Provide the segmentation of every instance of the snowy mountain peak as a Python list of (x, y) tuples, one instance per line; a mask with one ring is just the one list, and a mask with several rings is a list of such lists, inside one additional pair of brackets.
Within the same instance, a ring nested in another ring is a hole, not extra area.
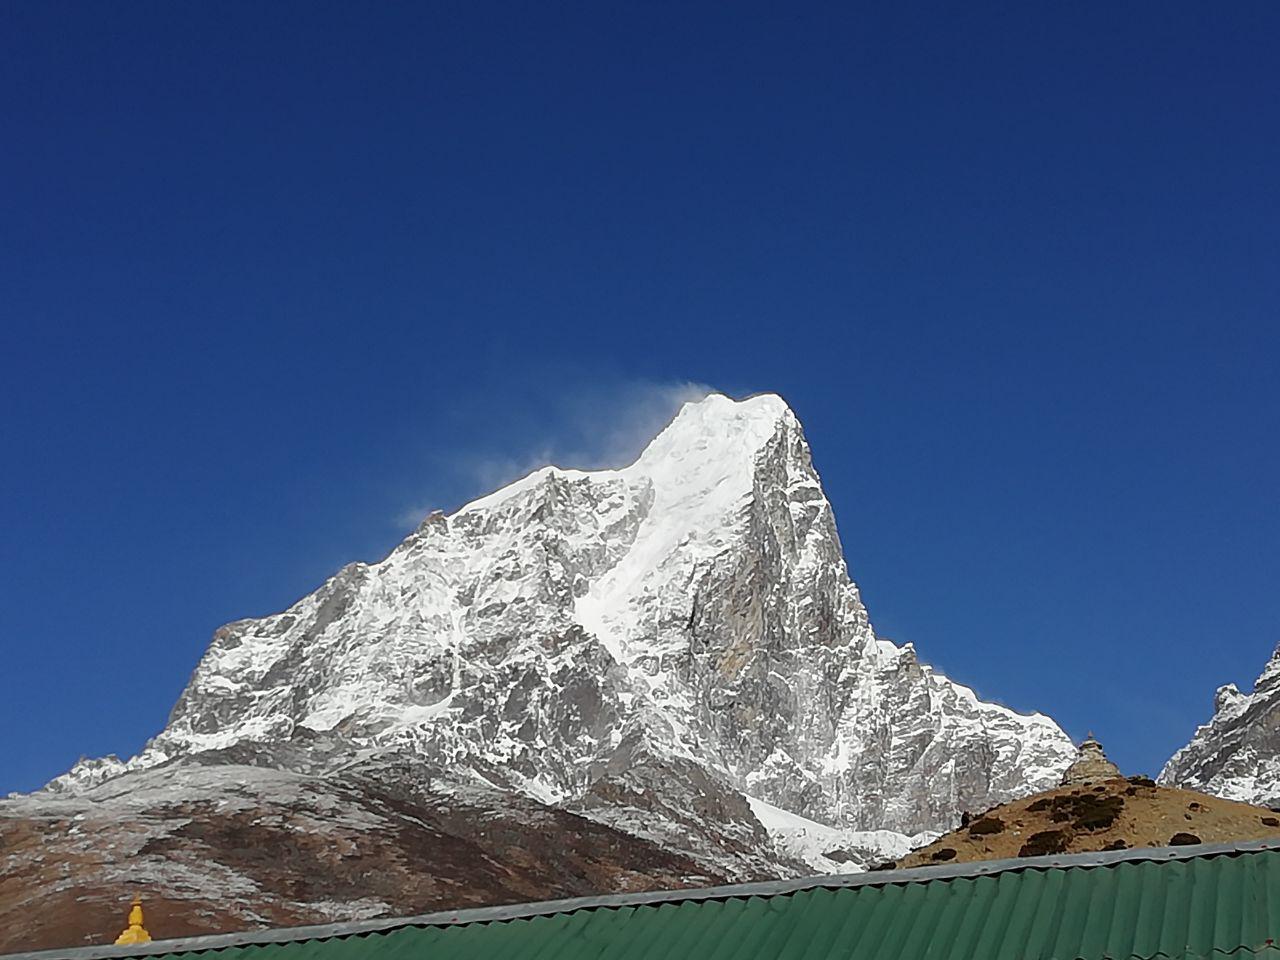
[[(702, 501), (725, 482), (740, 488), (751, 478), (753, 459), (781, 426), (798, 427), (798, 422), (784, 400), (772, 393), (737, 401), (716, 392), (703, 399), (684, 403), (671, 422), (652, 440), (630, 466), (612, 470), (586, 471), (547, 465), (488, 495), (466, 504), (457, 512), (461, 514), (492, 509), (497, 504), (550, 483), (619, 479), (642, 483), (647, 482), (671, 492), (670, 498)], [(719, 501), (704, 503), (713, 511)]]
[(738, 402), (721, 394), (711, 394), (701, 400), (685, 403), (669, 425), (649, 444), (629, 471), (637, 474), (667, 476), (683, 473), (731, 475), (749, 473), (754, 457), (782, 426), (796, 425), (797, 421), (787, 404), (776, 394), (762, 394)]
[[(915, 832), (950, 828), (962, 813), (1052, 785), (1075, 754), (1070, 741), (1052, 722), (984, 702), (875, 633), (843, 558), (836, 526), (797, 418), (776, 394), (741, 400), (715, 395), (687, 404), (629, 467), (592, 472), (546, 467), (447, 516), (435, 513), (380, 563), (351, 565), (281, 614), (229, 624), (218, 631), (163, 731), (131, 767), (253, 744), (317, 755), (321, 767), (348, 754), (407, 754), (638, 832), (665, 815), (672, 837), (694, 828), (690, 804), (720, 789), (728, 806), (750, 820), (748, 798), (837, 829)], [(662, 814), (633, 810), (658, 784), (666, 795)]]
[(1276, 647), (1249, 694), (1243, 693), (1233, 684), (1222, 685), (1215, 693), (1213, 718), (1197, 729), (1191, 741), (1169, 760), (1159, 777), (1161, 783), (1194, 789), (1231, 799), (1268, 806), (1280, 805), (1280, 647)]

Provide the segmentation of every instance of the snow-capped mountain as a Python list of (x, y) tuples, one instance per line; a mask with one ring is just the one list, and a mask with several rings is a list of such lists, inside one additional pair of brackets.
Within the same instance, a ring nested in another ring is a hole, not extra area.
[(1216, 691), (1214, 714), (1208, 723), (1199, 727), (1191, 741), (1171, 758), (1159, 776), (1161, 783), (1194, 789), (1231, 799), (1272, 807), (1280, 805), (1280, 648), (1276, 648), (1250, 693), (1244, 694), (1233, 684), (1224, 685)]
[(846, 868), (901, 854), (912, 836), (949, 829), (962, 814), (1051, 786), (1075, 755), (1071, 742), (1051, 720), (988, 703), (918, 661), (914, 649), (877, 638), (845, 564), (834, 520), (798, 420), (781, 399), (769, 394), (740, 401), (714, 395), (687, 405), (629, 468), (591, 472), (546, 467), (449, 515), (433, 513), (379, 564), (354, 563), (281, 614), (229, 624), (218, 630), (164, 730), (134, 759), (86, 761), (50, 785), (46, 793), (75, 797), (158, 766), (233, 762), (323, 778), (373, 763), (405, 777), (473, 782), (588, 819), (694, 861), (705, 874), (732, 879)]

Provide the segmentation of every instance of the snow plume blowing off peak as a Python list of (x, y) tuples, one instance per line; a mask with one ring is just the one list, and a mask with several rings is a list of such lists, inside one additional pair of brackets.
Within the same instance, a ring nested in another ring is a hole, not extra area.
[[(437, 466), (441, 475), (457, 477), (460, 488), (470, 495), (477, 490), (493, 492), (547, 466), (588, 470), (617, 469), (632, 463), (647, 444), (667, 426), (685, 403), (697, 402), (718, 391), (708, 385), (689, 381), (662, 382), (629, 380), (566, 388), (545, 404), (549, 411), (538, 425), (522, 431), (517, 447), (495, 451), (491, 443), (482, 451), (444, 451)], [(396, 524), (410, 530), (432, 511), (419, 496), (414, 505), (397, 513)]]
[(353, 756), (410, 757), (578, 813), (713, 864), (725, 876), (858, 867), (859, 859), (836, 864), (795, 841), (799, 824), (813, 822), (816, 836), (842, 836), (832, 849), (882, 851), (891, 836), (949, 829), (962, 814), (1053, 785), (1075, 754), (1070, 741), (1051, 720), (987, 703), (917, 660), (913, 650), (878, 639), (846, 568), (834, 520), (798, 420), (780, 396), (765, 394), (738, 401), (713, 393), (685, 405), (630, 466), (592, 471), (545, 467), (448, 515), (433, 513), (380, 563), (350, 565), (281, 614), (231, 623), (217, 631), (164, 730), (129, 764), (80, 766), (52, 786), (72, 791), (132, 769), (252, 750), (258, 756), (306, 757), (311, 769), (338, 769)]

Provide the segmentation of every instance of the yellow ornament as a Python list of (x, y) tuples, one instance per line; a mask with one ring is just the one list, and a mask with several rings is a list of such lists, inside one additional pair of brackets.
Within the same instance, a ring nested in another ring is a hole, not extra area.
[(150, 943), (152, 939), (150, 935), (143, 925), (144, 921), (140, 897), (135, 897), (128, 918), (128, 926), (115, 941), (115, 945), (125, 945)]

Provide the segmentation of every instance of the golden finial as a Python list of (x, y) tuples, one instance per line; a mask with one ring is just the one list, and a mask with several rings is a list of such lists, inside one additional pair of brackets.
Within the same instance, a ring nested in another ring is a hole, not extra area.
[(152, 939), (150, 935), (143, 925), (144, 921), (140, 896), (135, 896), (128, 917), (128, 926), (115, 941), (115, 945), (125, 945), (150, 943)]

